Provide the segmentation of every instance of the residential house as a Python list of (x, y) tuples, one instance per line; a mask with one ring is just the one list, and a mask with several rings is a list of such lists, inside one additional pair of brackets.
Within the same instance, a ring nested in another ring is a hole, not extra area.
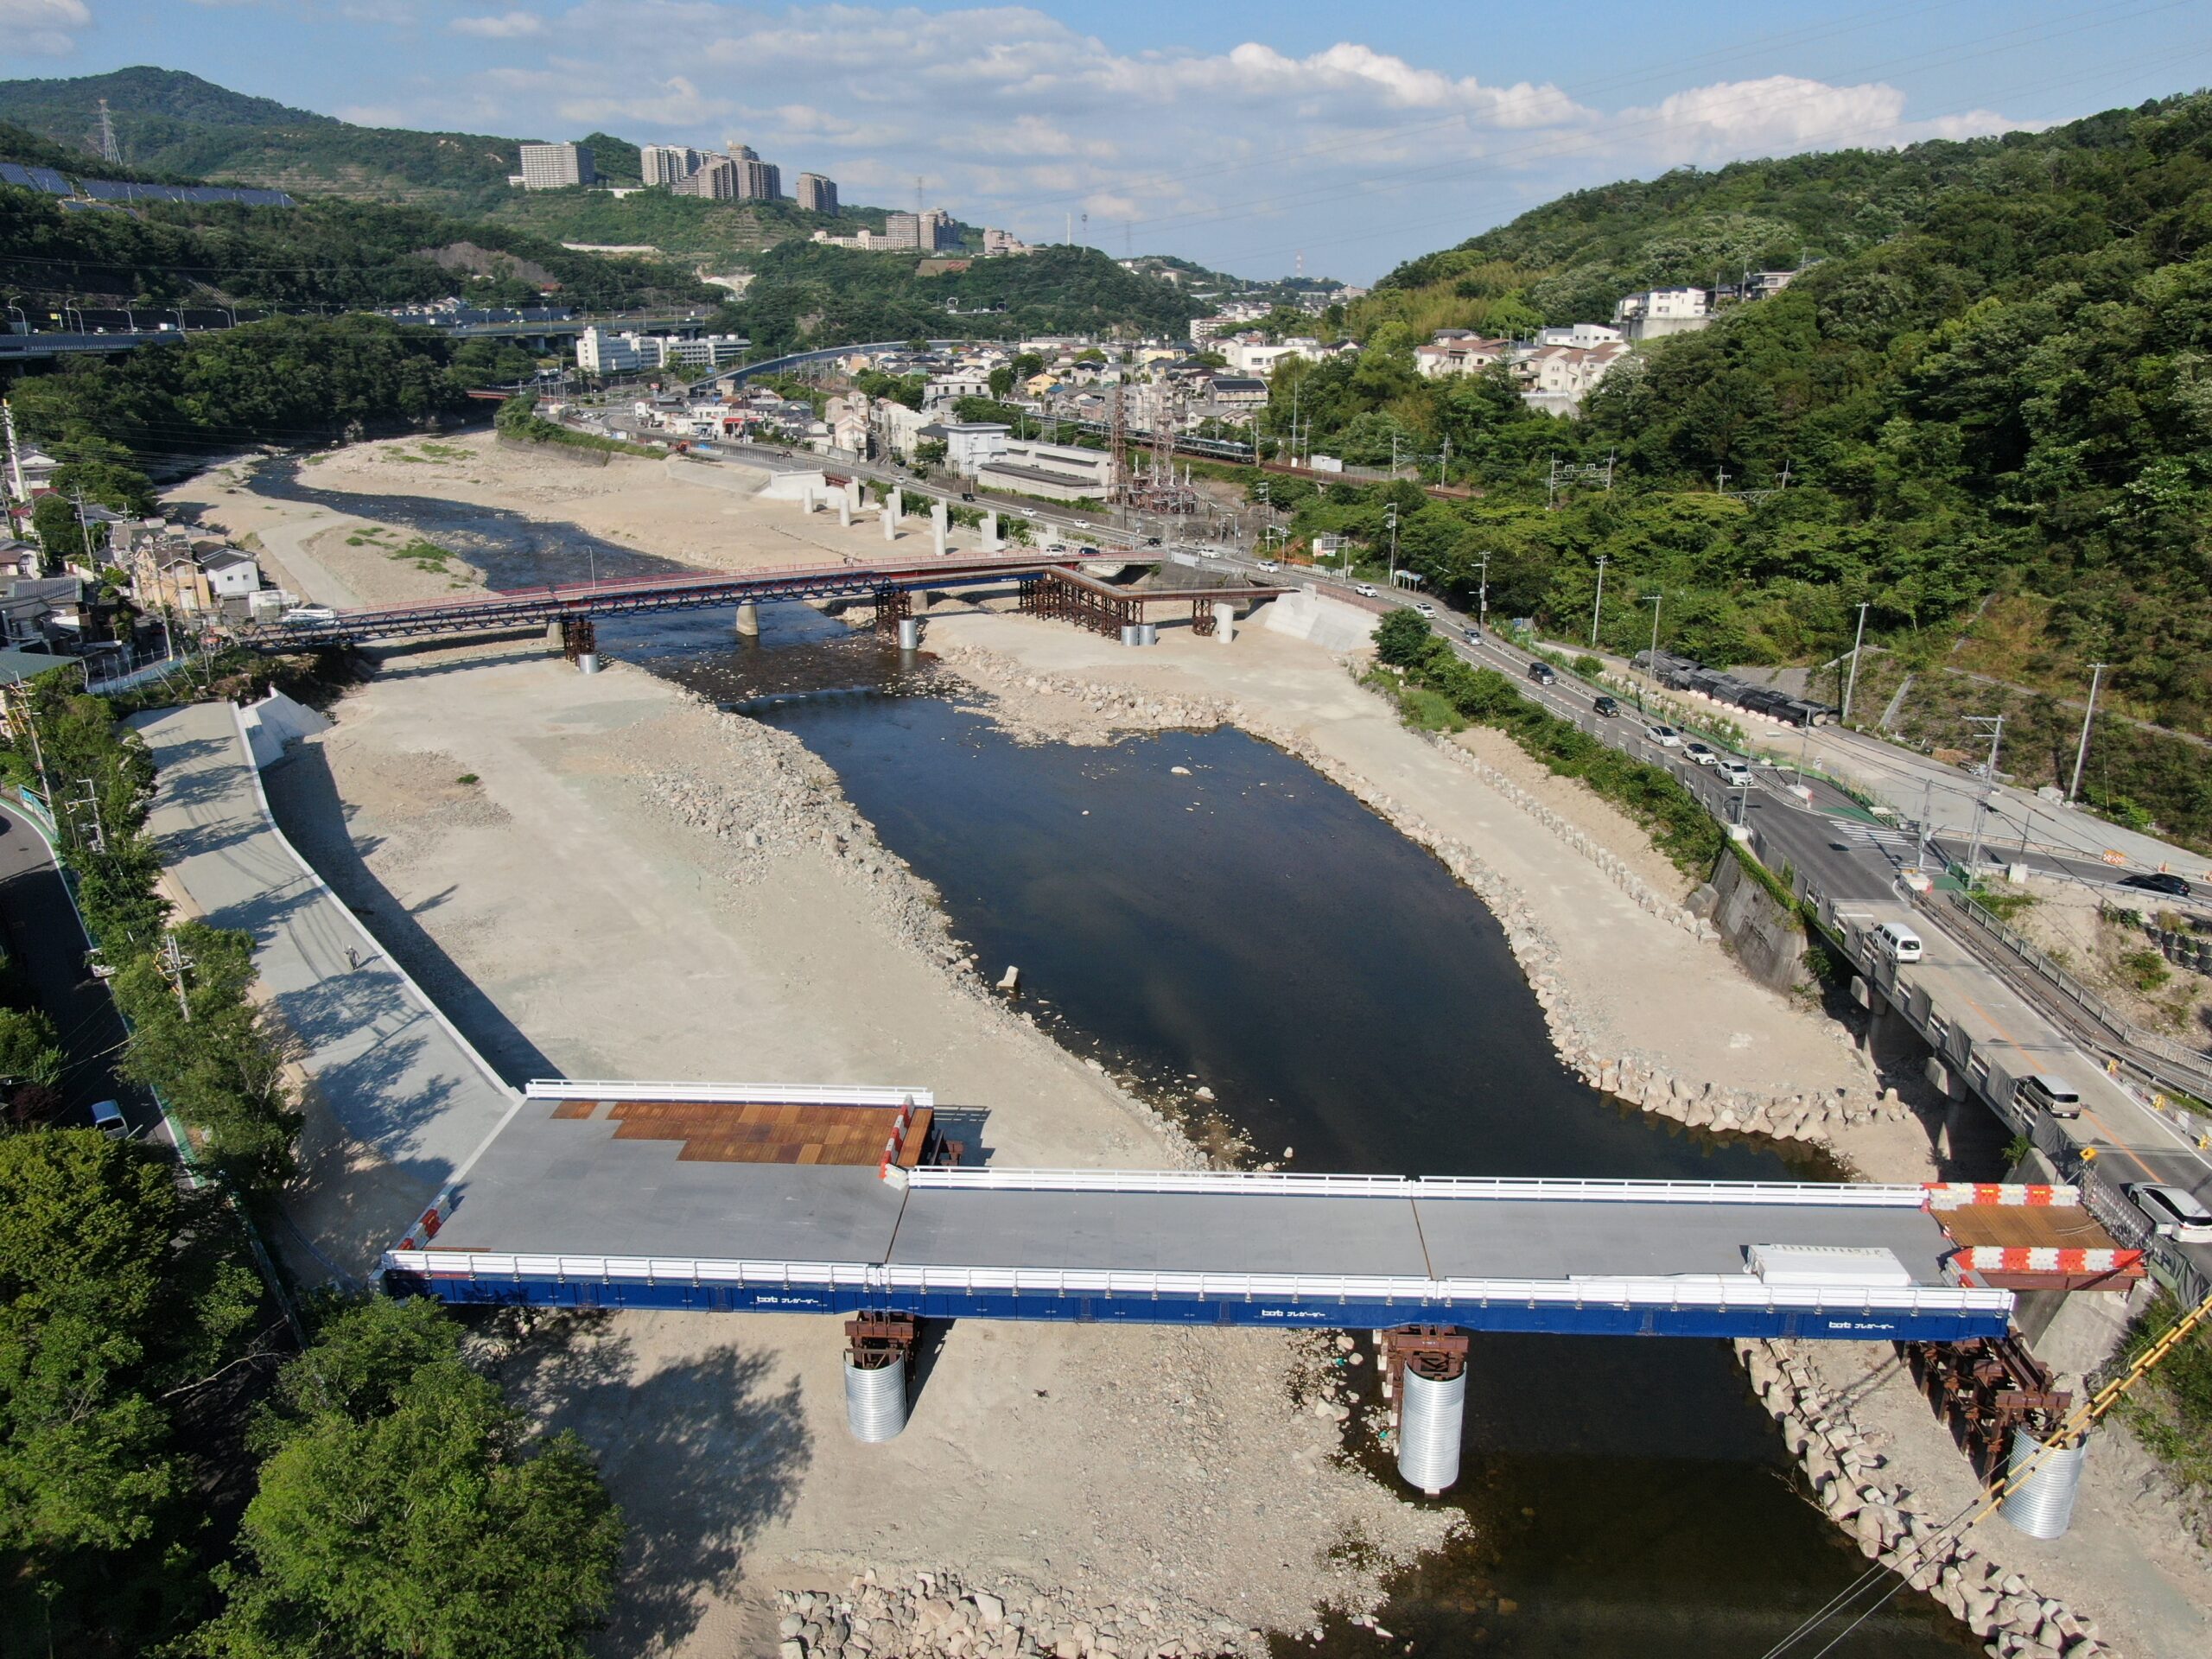
[(1576, 415), (1586, 393), (1599, 384), (1612, 366), (1630, 350), (1624, 342), (1586, 348), (1567, 346), (1541, 346), (1522, 357), (1515, 365), (1516, 375), (1522, 383), (1522, 399), (1532, 407), (1559, 415)]
[(1213, 405), (1224, 411), (1248, 412), (1265, 405), (1268, 400), (1268, 387), (1264, 380), (1255, 377), (1215, 374), (1209, 382), (1210, 398)]
[(946, 444), (946, 464), (960, 475), (971, 478), (998, 458), (1006, 448), (1012, 429), (1001, 423), (937, 422), (921, 429), (920, 435), (924, 440), (933, 439)]
[(34, 447), (22, 444), (6, 470), (6, 490), (15, 500), (27, 502), (51, 489), (53, 474), (60, 464), (55, 458)]
[(1616, 321), (1625, 339), (1632, 343), (1704, 328), (1713, 321), (1707, 292), (1701, 289), (1688, 287), (1648, 290), (1624, 296), (1616, 305)]
[(41, 552), (34, 543), (10, 540), (0, 543), (0, 579), (27, 578), (37, 577), (41, 569)]
[(0, 644), (11, 648), (50, 649), (63, 645), (73, 646), (86, 634), (86, 582), (73, 575), (41, 578), (16, 578), (0, 582)]
[(990, 394), (988, 372), (986, 368), (963, 366), (948, 370), (931, 377), (925, 383), (924, 399), (925, 408), (949, 408), (959, 399), (968, 397), (988, 397)]
[(1513, 341), (1502, 338), (1488, 338), (1469, 330), (1440, 330), (1429, 343), (1414, 348), (1415, 370), (1425, 378), (1436, 378), (1478, 373), (1497, 363), (1509, 359), (1513, 351)]

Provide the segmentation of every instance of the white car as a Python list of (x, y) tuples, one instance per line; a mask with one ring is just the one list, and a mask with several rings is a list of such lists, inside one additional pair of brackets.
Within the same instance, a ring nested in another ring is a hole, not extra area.
[(1706, 744), (1692, 741), (1685, 746), (1685, 753), (1696, 764), (1702, 766), (1719, 766), (1719, 755)]
[(1434, 606), (1425, 603), (1421, 603), (1414, 607), (1417, 613), (1426, 618), (1433, 618), (1436, 613)]
[(1363, 583), (1356, 586), (1355, 592), (1358, 596), (1365, 598), (1376, 598), (1379, 596), (1377, 590), (1372, 585)]
[(1753, 786), (1753, 774), (1748, 767), (1735, 760), (1724, 759), (1718, 763), (1717, 771), (1719, 777), (1729, 787), (1746, 789)]
[(281, 621), (287, 626), (306, 626), (334, 623), (337, 619), (335, 610), (324, 607), (298, 607), (283, 613)]
[(1274, 572), (1279, 570), (1281, 567), (1279, 562), (1272, 559), (1263, 559), (1258, 562), (1257, 568), (1264, 571)]
[(1650, 741), (1660, 747), (1678, 748), (1683, 746), (1683, 738), (1678, 729), (1667, 725), (1656, 725), (1648, 728), (1647, 734)]
[(2164, 1184), (2136, 1183), (2124, 1188), (2127, 1197), (2149, 1220), (2158, 1235), (2185, 1243), (2212, 1243), (2212, 1211), (2186, 1190)]

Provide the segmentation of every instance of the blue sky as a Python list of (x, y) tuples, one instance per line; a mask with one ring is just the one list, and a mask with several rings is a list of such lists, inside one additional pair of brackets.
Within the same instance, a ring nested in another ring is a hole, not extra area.
[(640, 142), (750, 143), (769, 160), (837, 178), (846, 200), (909, 207), (916, 198), (1038, 239), (1076, 232), (1109, 251), (1168, 251), (1254, 276), (1291, 270), (1370, 281), (1404, 257), (1454, 242), (1568, 189), (1751, 156), (1972, 135), (2037, 125), (2212, 82), (2212, 10), (2198, 0), (2116, 0), (2085, 4), (1932, 0), (1814, 8), (1718, 0), (1692, 9), (1610, 1), (1544, 8), (1411, 0), (1376, 7), (1074, 0), (1031, 6), (745, 3), (745, 0), (0, 0), (0, 76), (75, 76), (142, 62), (188, 70), (238, 90), (366, 123), (558, 138), (601, 128)]

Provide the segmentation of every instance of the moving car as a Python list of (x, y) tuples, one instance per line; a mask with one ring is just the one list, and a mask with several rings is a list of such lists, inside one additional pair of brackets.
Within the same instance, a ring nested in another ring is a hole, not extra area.
[(1539, 660), (1531, 662), (1527, 668), (1527, 677), (1530, 681), (1539, 684), (1550, 685), (1556, 683), (1557, 677), (1555, 671), (1549, 664)]
[(1660, 747), (1678, 748), (1683, 747), (1684, 741), (1679, 729), (1663, 724), (1649, 727), (1647, 735), (1650, 741)]
[(2014, 1086), (2015, 1103), (2031, 1110), (2042, 1109), (2055, 1117), (2076, 1118), (2081, 1115), (2082, 1103), (2078, 1090), (2071, 1084), (2050, 1074), (2036, 1073), (2020, 1078)]
[(2120, 885), (2156, 892), (2178, 898), (2192, 897), (2192, 887), (2183, 878), (2167, 872), (2161, 871), (2133, 874), (2123, 879)]
[(1717, 753), (1703, 743), (1692, 741), (1685, 745), (1685, 753), (1695, 763), (1703, 766), (1717, 766), (1719, 760)]
[(1483, 637), (1482, 630), (1478, 625), (1469, 625), (1465, 630), (1465, 638), (1471, 643), (1479, 644)]
[(1379, 596), (1376, 589), (1370, 584), (1362, 583), (1356, 586), (1355, 592), (1359, 596), (1366, 598), (1376, 598)]
[(2162, 1184), (2137, 1182), (2124, 1188), (2130, 1201), (2150, 1220), (2157, 1234), (2183, 1243), (2212, 1243), (2212, 1211), (2186, 1190)]
[(1426, 603), (1419, 603), (1414, 607), (1417, 613), (1426, 618), (1432, 618), (1436, 614), (1434, 606)]
[(1595, 698), (1592, 704), (1593, 713), (1599, 717), (1608, 718), (1617, 716), (1619, 711), (1618, 702), (1612, 696), (1602, 695)]
[(92, 1124), (94, 1128), (111, 1139), (127, 1139), (130, 1128), (118, 1103), (115, 1100), (96, 1102), (91, 1108)]
[(1725, 783), (1732, 788), (1749, 789), (1753, 785), (1753, 774), (1751, 770), (1738, 760), (1724, 758), (1716, 762), (1717, 773)]
[(1875, 944), (1893, 963), (1901, 963), (1921, 961), (1923, 954), (1923, 943), (1913, 930), (1901, 923), (1885, 921), (1875, 930), (1872, 937)]
[(1274, 572), (1279, 570), (1281, 567), (1279, 562), (1272, 559), (1263, 559), (1259, 561), (1257, 568), (1264, 571)]

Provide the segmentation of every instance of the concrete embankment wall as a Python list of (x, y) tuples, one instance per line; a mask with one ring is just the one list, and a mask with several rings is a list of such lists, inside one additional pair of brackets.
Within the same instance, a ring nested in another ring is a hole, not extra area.
[(1264, 604), (1257, 618), (1268, 630), (1309, 641), (1330, 651), (1350, 651), (1369, 645), (1381, 619), (1380, 614), (1306, 588)]
[(280, 691), (273, 691), (261, 702), (247, 706), (240, 710), (239, 724), (246, 738), (255, 768), (265, 769), (280, 758), (283, 750), (303, 737), (329, 729), (331, 721)]
[(1800, 920), (1748, 873), (1734, 853), (1725, 851), (1709, 883), (1691, 898), (1690, 909), (1711, 918), (1747, 974), (1758, 982), (1778, 991), (1789, 992), (1806, 976), (1802, 964), (1806, 939)]
[(605, 467), (612, 461), (614, 452), (551, 441), (538, 442), (501, 435), (495, 440), (500, 447), (555, 459), (565, 460), (586, 466)]

